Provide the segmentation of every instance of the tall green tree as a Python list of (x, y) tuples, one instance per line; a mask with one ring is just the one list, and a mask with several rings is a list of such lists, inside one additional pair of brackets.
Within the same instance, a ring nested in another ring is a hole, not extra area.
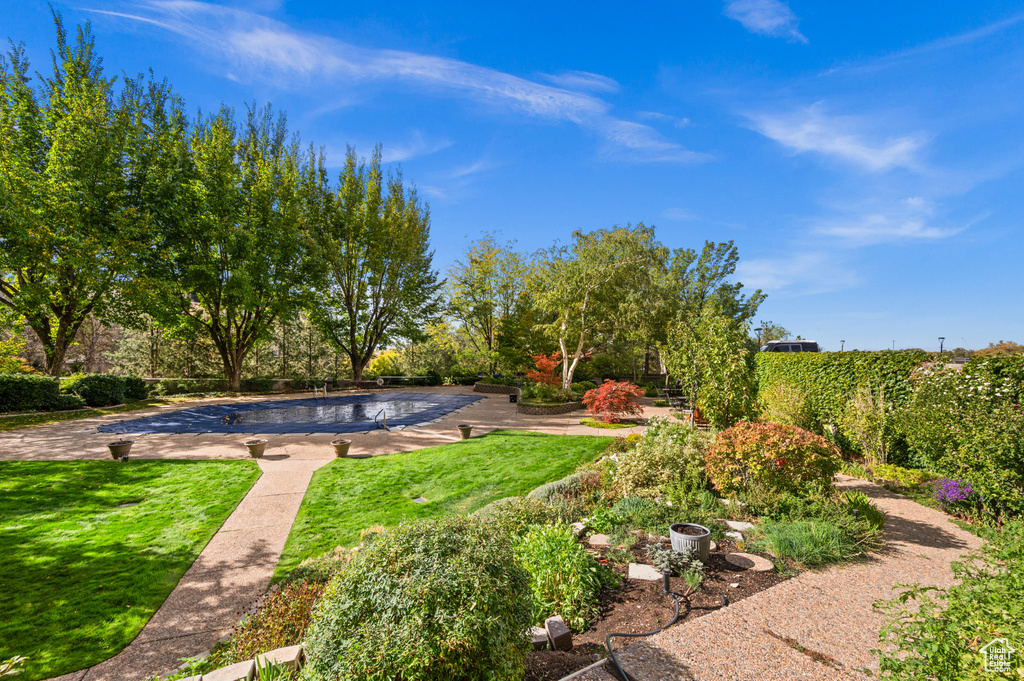
[(105, 79), (89, 25), (78, 28), (75, 40), (70, 43), (59, 14), (54, 14), (57, 36), (52, 75), (33, 86), (23, 44), (13, 47), (5, 60), (0, 57), (0, 303), (23, 317), (42, 343), (47, 374), (61, 374), (67, 352), (83, 322), (92, 314), (104, 319), (137, 272), (182, 178), (181, 140), (185, 126), (180, 103), (165, 84), (143, 79)]
[(354, 379), (361, 380), (363, 371), (377, 350), (401, 339), (417, 340), (423, 336), (423, 328), (436, 317), (440, 306), (439, 290), (442, 285), (432, 267), (433, 252), (429, 250), (430, 208), (421, 203), (414, 189), (406, 190), (400, 172), (385, 178), (380, 167), (381, 151), (378, 145), (369, 164), (358, 162), (354, 148), (349, 148), (336, 191), (330, 185), (321, 159), (313, 158), (304, 176), (304, 207), (310, 279), (307, 313), (333, 345), (349, 357)]
[(499, 340), (503, 324), (515, 314), (527, 295), (529, 268), (522, 257), (509, 246), (503, 247), (497, 244), (492, 235), (484, 235), (481, 239), (471, 244), (463, 260), (457, 260), (450, 269), (447, 284), (450, 312), (460, 323), (468, 341), (489, 365), (490, 371), (494, 372), (499, 355)]
[(284, 115), (275, 119), (270, 108), (251, 108), (241, 125), (227, 108), (198, 122), (191, 134), (192, 181), (157, 249), (159, 256), (150, 266), (145, 307), (158, 322), (183, 335), (200, 331), (209, 337), (216, 349), (231, 390), (240, 391), (243, 366), (250, 352), (269, 337), (273, 322), (296, 312), (302, 293), (302, 241), (300, 231), (300, 156), (296, 142), (289, 142)]
[(623, 305), (632, 291), (643, 289), (656, 262), (664, 256), (664, 248), (656, 241), (653, 228), (647, 228), (642, 223), (634, 227), (618, 227), (586, 233), (575, 231), (572, 245), (556, 246), (548, 251), (544, 262), (538, 270), (537, 303), (541, 309), (555, 317), (555, 321), (545, 326), (557, 338), (562, 357), (562, 382), (565, 389), (570, 389), (574, 372), (580, 361), (591, 351), (598, 336), (624, 324)]

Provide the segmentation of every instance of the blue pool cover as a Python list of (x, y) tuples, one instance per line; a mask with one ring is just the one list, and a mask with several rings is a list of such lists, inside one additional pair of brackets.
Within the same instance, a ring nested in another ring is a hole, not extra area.
[(121, 434), (249, 433), (276, 434), (350, 433), (375, 429), (382, 418), (381, 409), (389, 427), (417, 425), (432, 421), (484, 398), (477, 395), (455, 395), (424, 393), (383, 393), (339, 396), (318, 399), (312, 398), (201, 406), (100, 426), (98, 432)]

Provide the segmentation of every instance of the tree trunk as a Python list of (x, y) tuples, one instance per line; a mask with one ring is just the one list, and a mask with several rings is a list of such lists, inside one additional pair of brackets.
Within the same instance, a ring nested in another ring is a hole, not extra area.
[(353, 380), (358, 381), (362, 380), (363, 371), (368, 362), (366, 358), (361, 357), (356, 353), (349, 353), (350, 361), (352, 366)]

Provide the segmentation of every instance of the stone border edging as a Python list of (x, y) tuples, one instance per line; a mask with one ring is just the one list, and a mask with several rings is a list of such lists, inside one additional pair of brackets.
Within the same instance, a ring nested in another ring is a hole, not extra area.
[(582, 401), (550, 405), (545, 405), (525, 404), (521, 402), (517, 402), (517, 413), (529, 415), (557, 415), (569, 413), (582, 409), (584, 405)]
[(496, 394), (517, 394), (521, 390), (516, 386), (512, 386), (495, 384), (491, 384), (476, 382), (473, 388), (473, 392)]

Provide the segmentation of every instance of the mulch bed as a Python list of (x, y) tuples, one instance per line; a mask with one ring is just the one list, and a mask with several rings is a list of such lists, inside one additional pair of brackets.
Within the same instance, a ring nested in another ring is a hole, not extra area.
[[(626, 579), (627, 566), (607, 563), (604, 558), (607, 549), (590, 549), (595, 556), (623, 578), (619, 588), (602, 591), (599, 600), (599, 617), (585, 632), (573, 633), (573, 651), (536, 651), (527, 656), (524, 681), (556, 681), (599, 660), (608, 654), (604, 643), (609, 633), (647, 633), (663, 627), (671, 620), (675, 611), (674, 599), (661, 591), (662, 583)], [(730, 540), (722, 540), (711, 554), (705, 570), (705, 578), (698, 590), (687, 599), (680, 598), (680, 614), (677, 623), (705, 615), (722, 607), (725, 602), (732, 603), (764, 590), (787, 579), (776, 571), (758, 572), (739, 568), (725, 561), (725, 555), (738, 550)], [(649, 541), (641, 540), (632, 550), (633, 562), (650, 564), (644, 550)], [(671, 577), (669, 586), (674, 593), (685, 594), (689, 588), (681, 577)], [(629, 639), (613, 638), (612, 644), (615, 651), (628, 643)]]

